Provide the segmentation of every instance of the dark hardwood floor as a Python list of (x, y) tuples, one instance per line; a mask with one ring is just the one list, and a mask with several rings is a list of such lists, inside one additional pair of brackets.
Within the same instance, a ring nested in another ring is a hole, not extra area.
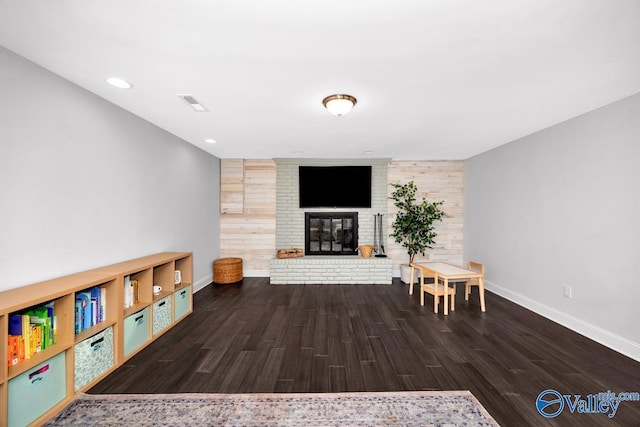
[(501, 426), (553, 425), (563, 426), (640, 426), (640, 402), (623, 402), (612, 420), (601, 414), (571, 414), (567, 408), (556, 418), (547, 421), (535, 408), (536, 396), (545, 389), (554, 389), (564, 394), (587, 395), (602, 392), (640, 392), (640, 364), (487, 291), (487, 312), (481, 314), (476, 290), (467, 304), (463, 297), (463, 288), (459, 286), (455, 312), (447, 316), (432, 313), (432, 298), (426, 294), (426, 306), (419, 306), (418, 291), (409, 297), (408, 287), (395, 279), (392, 285), (268, 285), (268, 278), (246, 278), (238, 284), (208, 286), (194, 295), (194, 312), (90, 390), (89, 393), (177, 393), (186, 392), (221, 393), (383, 391), (410, 390), (470, 390)]

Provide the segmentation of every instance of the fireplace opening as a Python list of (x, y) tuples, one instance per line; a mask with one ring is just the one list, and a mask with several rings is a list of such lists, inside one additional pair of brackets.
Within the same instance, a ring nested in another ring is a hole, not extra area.
[(358, 241), (358, 212), (307, 212), (305, 215), (305, 255), (357, 255)]

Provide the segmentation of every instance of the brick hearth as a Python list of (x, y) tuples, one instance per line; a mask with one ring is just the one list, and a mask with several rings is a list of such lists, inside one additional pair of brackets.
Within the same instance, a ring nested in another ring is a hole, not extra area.
[(270, 284), (392, 284), (392, 262), (390, 258), (365, 258), (358, 256), (307, 256), (299, 258), (273, 259), (270, 264)]

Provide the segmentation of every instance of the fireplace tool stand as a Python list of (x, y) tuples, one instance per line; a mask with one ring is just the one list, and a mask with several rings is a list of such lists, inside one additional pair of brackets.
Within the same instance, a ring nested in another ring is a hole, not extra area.
[(374, 245), (375, 257), (386, 257), (383, 240), (383, 215), (379, 213), (374, 216)]

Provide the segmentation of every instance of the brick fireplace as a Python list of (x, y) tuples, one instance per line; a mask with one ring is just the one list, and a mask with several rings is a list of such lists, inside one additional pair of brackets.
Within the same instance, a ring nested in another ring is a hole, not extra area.
[[(340, 239), (339, 250), (336, 240), (323, 240), (330, 243), (328, 254), (317, 253), (299, 258), (283, 259), (273, 259), (270, 264), (270, 278), (272, 284), (296, 284), (327, 283), (344, 284), (373, 283), (390, 284), (392, 277), (392, 264), (390, 258), (364, 258), (357, 254), (357, 245), (373, 244), (375, 215), (379, 213), (387, 214), (387, 171), (388, 159), (275, 159), (276, 167), (276, 248), (304, 248), (308, 254), (312, 245), (304, 239), (310, 231), (305, 224), (310, 218), (321, 218), (325, 214), (330, 220), (329, 224), (335, 220), (340, 222)], [(345, 166), (364, 165), (372, 167), (371, 208), (361, 208), (349, 209), (350, 213), (356, 213), (357, 224), (353, 229), (353, 245), (345, 250), (353, 256), (343, 256), (345, 251), (342, 245), (345, 240), (343, 218), (340, 213), (345, 209), (309, 208), (300, 209), (299, 204), (298, 167), (303, 166)], [(384, 230), (384, 235), (389, 234)]]

